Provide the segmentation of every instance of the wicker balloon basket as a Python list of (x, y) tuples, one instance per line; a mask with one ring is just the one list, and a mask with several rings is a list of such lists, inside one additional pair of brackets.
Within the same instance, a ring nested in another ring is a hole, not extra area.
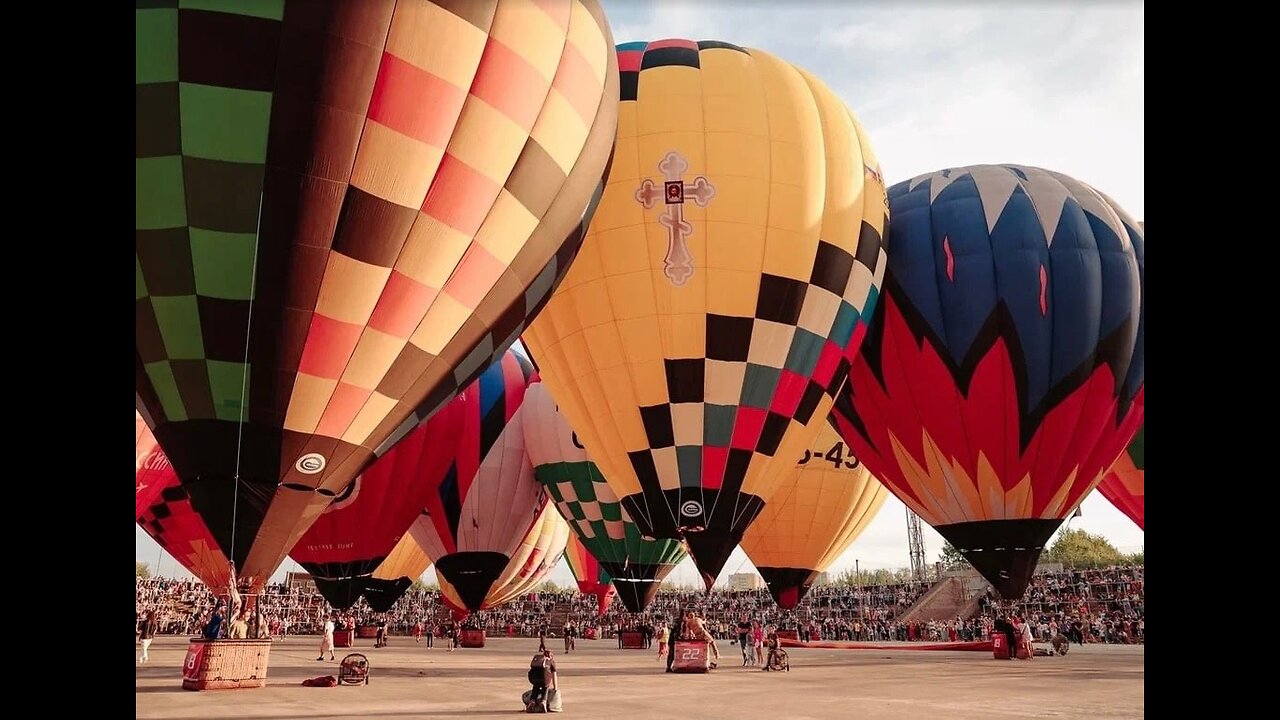
[(264, 687), (266, 681), (271, 645), (271, 641), (266, 639), (234, 639), (210, 640), (193, 638), (190, 642), (183, 668), (183, 689), (190, 690), (230, 689)]
[(463, 629), (460, 639), (460, 646), (464, 648), (481, 648), (485, 647), (486, 633), (484, 629)]

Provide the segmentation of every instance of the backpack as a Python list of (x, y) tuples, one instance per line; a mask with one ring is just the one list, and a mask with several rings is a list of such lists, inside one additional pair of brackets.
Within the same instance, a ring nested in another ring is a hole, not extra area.
[(551, 672), (547, 663), (547, 659), (543, 654), (539, 653), (533, 657), (528, 677), (531, 684), (536, 686), (549, 687), (551, 683)]

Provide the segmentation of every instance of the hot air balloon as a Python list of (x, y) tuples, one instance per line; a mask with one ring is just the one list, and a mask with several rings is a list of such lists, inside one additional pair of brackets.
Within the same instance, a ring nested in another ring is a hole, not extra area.
[(499, 363), (491, 367), (476, 382), (474, 394), (468, 392), (465, 408), (447, 421), (462, 427), (457, 445), (431, 448), (437, 452), (452, 453), (452, 464), (445, 464), (443, 474), (424, 476), (430, 490), (426, 503), (409, 530), (416, 541), (434, 561), (439, 575), (456, 587), (466, 609), (477, 610), (547, 501), (535, 479), (525, 446), (519, 411), (529, 382), (534, 378), (534, 368), (520, 343), (514, 344)]
[(892, 216), (886, 295), (832, 416), (855, 455), (914, 512), (934, 527), (1009, 600), (1022, 596), (1045, 542), (1094, 487), (1143, 422), (1142, 229), (1111, 201), (1087, 185), (1059, 173), (1019, 166), (979, 166), (944, 170), (895, 185), (889, 192)]
[(610, 32), (596, 0), (314, 2), (139, 5), (136, 11), (135, 402), (173, 463), (195, 509), (244, 578), (264, 582), (316, 516), (392, 441), (443, 404), (509, 346), (545, 300), (575, 253), (607, 169), (616, 129), (617, 74)]
[[(559, 563), (571, 534), (569, 528), (549, 502), (544, 507), (521, 540), (519, 546), (490, 588), (486, 596), (471, 610), (490, 609), (500, 606), (534, 590), (554, 568)], [(439, 580), (442, 597), (451, 608), (465, 607), (465, 602), (458, 588), (442, 575)]]
[(413, 539), (411, 534), (406, 532), (391, 552), (375, 570), (365, 584), (364, 597), (373, 610), (380, 613), (387, 612), (427, 570), (431, 564), (429, 557)]
[(136, 480), (138, 503), (136, 523), (181, 565), (212, 588), (222, 590), (228, 586), (229, 562), (200, 516), (195, 513), (183, 485), (149, 429), (136, 412)]
[(622, 90), (615, 164), (581, 253), (548, 305), (524, 336), (553, 396), (643, 535), (685, 539), (708, 588), (745, 531), (826, 418), (834, 395), (847, 376), (846, 354), (858, 345), (877, 298), (884, 265), (881, 238), (888, 212), (881, 175), (865, 134), (851, 112), (820, 80), (768, 53), (714, 41), (667, 40), (618, 46)]
[(165, 487), (176, 480), (176, 474), (142, 417), (135, 410), (135, 472), (136, 518), (141, 516)]
[[(473, 474), (478, 460), (476, 434), (482, 434), (482, 400), (492, 403), (506, 394), (505, 373), (517, 384), (530, 367), (521, 348), (507, 353), (503, 360), (488, 367), (484, 374), (380, 457), (337, 497), (291, 550), (291, 557), (312, 575), (320, 592), (332, 606), (342, 609), (351, 607), (370, 585), (371, 573), (402, 538), (450, 474), (461, 470)], [(490, 427), (492, 437), (501, 430), (501, 426)]]
[(783, 484), (785, 489), (772, 499), (744, 535), (741, 546), (761, 575), (776, 603), (785, 610), (796, 607), (817, 577), (842, 555), (876, 516), (889, 494), (851, 452), (847, 452), (843, 441), (832, 427), (824, 426), (815, 439), (810, 449), (806, 449)]
[(1144, 530), (1144, 444), (1145, 422), (1124, 452), (1106, 474), (1098, 486), (1098, 491), (1118, 509)]
[(524, 425), (525, 441), (538, 481), (543, 484), (556, 507), (575, 533), (576, 540), (600, 566), (600, 572), (592, 569), (592, 559), (575, 560), (579, 554), (572, 543), (566, 552), (582, 592), (596, 594), (600, 601), (602, 614), (608, 609), (607, 588), (611, 579), (624, 605), (632, 612), (642, 612), (654, 598), (663, 580), (685, 557), (686, 553), (679, 541), (645, 539), (580, 443), (542, 382), (534, 382), (527, 392), (521, 413)]
[[(571, 533), (564, 555), (567, 563), (575, 579), (580, 593), (596, 596), (599, 616), (604, 616), (610, 607), (613, 593), (612, 579), (606, 569), (587, 549), (576, 533)], [(655, 590), (659, 583), (654, 583)]]

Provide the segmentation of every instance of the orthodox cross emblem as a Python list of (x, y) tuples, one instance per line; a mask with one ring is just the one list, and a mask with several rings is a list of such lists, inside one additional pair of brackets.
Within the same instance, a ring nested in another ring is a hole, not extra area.
[(692, 258), (688, 248), (687, 239), (693, 232), (692, 225), (684, 218), (683, 207), (686, 197), (701, 207), (706, 207), (715, 196), (715, 188), (704, 176), (697, 176), (689, 183), (682, 178), (689, 167), (687, 160), (677, 152), (671, 150), (657, 166), (664, 178), (661, 190), (653, 180), (645, 178), (635, 193), (635, 198), (647, 209), (652, 208), (661, 197), (665, 203), (665, 210), (659, 218), (659, 223), (668, 230), (668, 248), (664, 263), (664, 275), (676, 286), (683, 286), (693, 273)]

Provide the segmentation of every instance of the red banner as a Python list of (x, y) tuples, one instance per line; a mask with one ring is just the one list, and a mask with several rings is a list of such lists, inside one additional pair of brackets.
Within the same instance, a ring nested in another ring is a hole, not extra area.
[(993, 650), (992, 641), (946, 642), (929, 643), (921, 642), (890, 644), (856, 642), (846, 641), (830, 641), (806, 642), (780, 637), (780, 645), (787, 648), (853, 649), (870, 650), (952, 651), (973, 651), (988, 652)]
[(199, 680), (203, 662), (203, 655), (205, 648), (205, 643), (201, 642), (191, 642), (189, 646), (183, 665), (183, 677), (184, 681), (195, 681)]

